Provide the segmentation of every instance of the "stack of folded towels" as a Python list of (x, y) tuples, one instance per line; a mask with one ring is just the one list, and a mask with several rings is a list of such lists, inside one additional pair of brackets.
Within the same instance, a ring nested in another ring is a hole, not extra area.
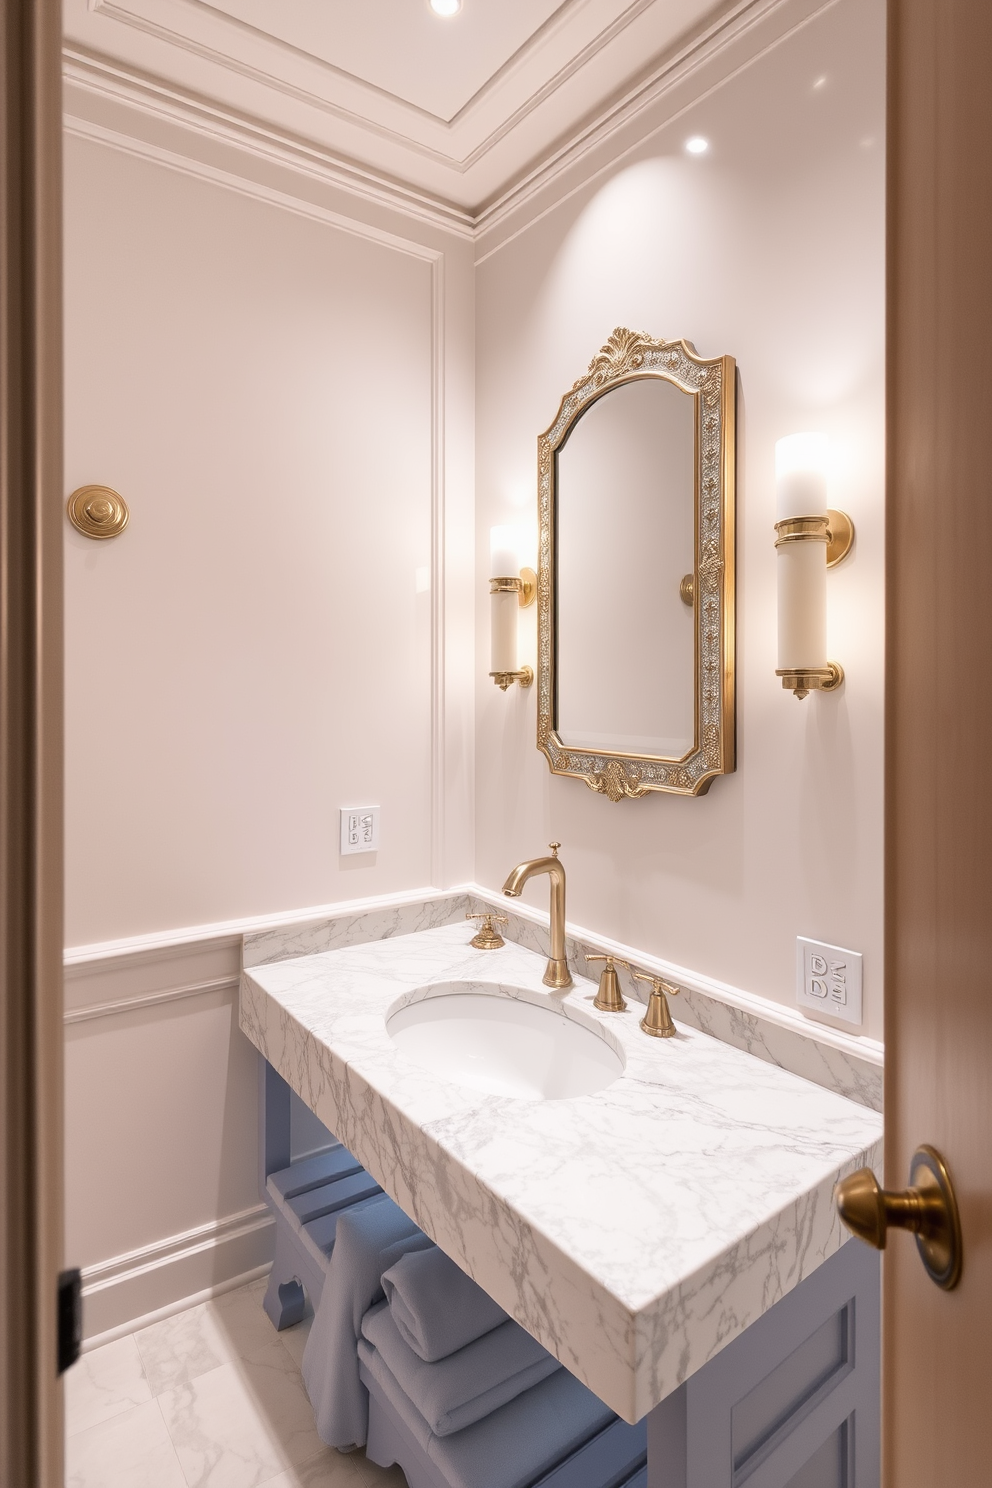
[(304, 1377), (322, 1439), (343, 1450), (366, 1442), (368, 1427), (368, 1396), (359, 1376), (360, 1365), (404, 1425), (452, 1484), (467, 1483), (473, 1488), (511, 1488), (514, 1483), (533, 1481), (541, 1469), (614, 1419), (613, 1414), (505, 1312), (383, 1195), (381, 1199), (340, 1219), (325, 1286), (304, 1356)]
[(374, 1379), (387, 1391), (396, 1382), (436, 1436), (445, 1437), (476, 1423), (561, 1368), (559, 1362), (517, 1324), (437, 1247), (405, 1254), (382, 1278), (385, 1300), (365, 1313), (361, 1333), (371, 1348), (360, 1348), (360, 1356)]

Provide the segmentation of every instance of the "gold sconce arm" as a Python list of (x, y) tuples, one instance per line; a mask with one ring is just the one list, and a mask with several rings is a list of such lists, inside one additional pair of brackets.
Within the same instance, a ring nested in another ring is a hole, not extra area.
[(493, 671), (488, 674), (499, 688), (505, 692), (515, 681), (522, 687), (526, 688), (532, 685), (534, 678), (533, 668), (525, 666), (515, 671)]
[(782, 678), (784, 689), (793, 691), (800, 700), (805, 698), (811, 690), (831, 691), (839, 687), (844, 680), (844, 671), (842, 666), (835, 662), (828, 662), (826, 668), (808, 669), (793, 669), (777, 670), (776, 675)]
[(647, 1034), (654, 1037), (669, 1038), (676, 1035), (677, 1030), (671, 1016), (666, 997), (666, 993), (670, 996), (678, 996), (679, 988), (655, 976), (634, 971), (633, 978), (652, 984), (647, 1011), (639, 1026)]

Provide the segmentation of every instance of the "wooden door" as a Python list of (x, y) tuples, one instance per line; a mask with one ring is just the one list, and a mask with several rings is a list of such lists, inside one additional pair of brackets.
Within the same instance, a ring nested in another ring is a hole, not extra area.
[(992, 777), (992, 85), (992, 4), (987, 0), (890, 0), (887, 583), (886, 1014), (886, 1188), (904, 1188), (913, 1149), (928, 1141), (944, 1155), (957, 1191), (964, 1237), (964, 1273), (956, 1291), (943, 1293), (926, 1277), (908, 1234), (891, 1235), (884, 1262), (883, 1427), (885, 1488), (975, 1488), (992, 1482)]
[(62, 1248), (62, 499), (61, 234), (61, 11), (57, 0), (2, 0), (0, 7), (0, 1483), (5, 1488), (55, 1488), (63, 1482), (61, 1391), (57, 1380), (56, 1303)]

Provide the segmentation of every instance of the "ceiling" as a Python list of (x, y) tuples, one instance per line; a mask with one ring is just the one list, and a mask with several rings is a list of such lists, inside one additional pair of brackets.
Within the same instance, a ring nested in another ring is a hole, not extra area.
[(473, 0), (451, 19), (441, 19), (421, 0), (281, 0), (215, 0), (215, 8), (295, 49), (449, 123), (511, 58), (559, 11), (566, 8), (553, 0)]
[(645, 78), (739, 13), (762, 7), (762, 0), (465, 0), (460, 12), (449, 20), (434, 15), (426, 0), (64, 0), (66, 47), (70, 64), (85, 65), (91, 75), (124, 76), (182, 97), (209, 101), (239, 118), (255, 121), (311, 143), (338, 159), (473, 214), (500, 197)]

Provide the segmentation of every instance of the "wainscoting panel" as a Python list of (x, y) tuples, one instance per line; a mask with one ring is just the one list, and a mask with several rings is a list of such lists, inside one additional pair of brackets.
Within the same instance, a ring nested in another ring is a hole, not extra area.
[(84, 1336), (91, 1338), (199, 1293), (222, 1289), (232, 1281), (265, 1266), (271, 1258), (271, 1223), (256, 1191), (256, 1055), (237, 1027), (238, 936), (73, 961), (66, 967), (67, 1261), (84, 1269)]

